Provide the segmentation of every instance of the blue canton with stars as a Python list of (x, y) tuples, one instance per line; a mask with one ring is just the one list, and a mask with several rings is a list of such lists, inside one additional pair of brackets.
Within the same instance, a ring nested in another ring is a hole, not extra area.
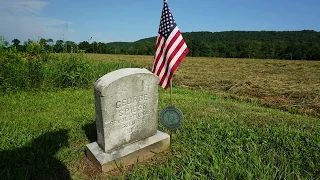
[(167, 39), (173, 30), (176, 26), (176, 23), (169, 8), (166, 0), (164, 2), (164, 7), (162, 11), (161, 21), (160, 24), (159, 31), (158, 33), (166, 39)]

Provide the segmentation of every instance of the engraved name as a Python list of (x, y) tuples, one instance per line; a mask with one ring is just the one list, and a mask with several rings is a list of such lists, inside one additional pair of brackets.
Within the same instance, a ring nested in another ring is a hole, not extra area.
[(140, 103), (144, 101), (147, 101), (148, 99), (148, 94), (145, 94), (141, 95), (131, 97), (127, 98), (126, 98), (120, 101), (117, 101), (116, 106), (116, 108), (120, 108), (125, 106), (128, 105)]
[[(127, 133), (131, 133), (142, 130), (142, 129), (147, 122), (149, 115), (152, 114), (152, 110), (148, 109), (146, 101), (149, 99), (148, 94), (142, 94), (134, 96), (125, 98), (121, 100), (118, 100), (115, 105), (116, 111), (116, 115), (115, 113), (114, 119), (108, 122), (109, 128), (115, 130), (119, 129), (129, 132)], [(112, 128), (116, 126), (118, 128)]]

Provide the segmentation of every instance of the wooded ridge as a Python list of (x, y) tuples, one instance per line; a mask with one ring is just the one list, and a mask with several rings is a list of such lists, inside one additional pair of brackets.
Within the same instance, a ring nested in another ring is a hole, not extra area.
[[(212, 57), (235, 58), (277, 59), (310, 60), (320, 60), (320, 32), (312, 30), (303, 30), (301, 31), (236, 31), (214, 32), (190, 32), (182, 33), (190, 51), (188, 56), (197, 57)], [(39, 42), (45, 46), (47, 51), (59, 53), (62, 52), (75, 52), (84, 51), (88, 53), (115, 54), (148, 55), (154, 55), (156, 37), (151, 37), (132, 42), (113, 42), (109, 43), (84, 41), (77, 44), (71, 41), (57, 40), (55, 44), (54, 44), (52, 39), (40, 39)], [(22, 46), (17, 38), (12, 41), (14, 47), (21, 51), (25, 51), (27, 41)]]

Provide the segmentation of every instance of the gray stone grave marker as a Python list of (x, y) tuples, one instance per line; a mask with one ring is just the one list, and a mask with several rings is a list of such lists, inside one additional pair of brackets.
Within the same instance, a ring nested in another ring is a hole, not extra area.
[(97, 141), (87, 145), (87, 156), (101, 171), (106, 172), (115, 168), (121, 164), (125, 166), (130, 165), (138, 161), (143, 161), (153, 156), (155, 152), (160, 152), (166, 150), (170, 144), (170, 139), (169, 135), (158, 130), (158, 88), (159, 78), (146, 69), (132, 68), (128, 68), (110, 72), (95, 82), (94, 92), (96, 115)]

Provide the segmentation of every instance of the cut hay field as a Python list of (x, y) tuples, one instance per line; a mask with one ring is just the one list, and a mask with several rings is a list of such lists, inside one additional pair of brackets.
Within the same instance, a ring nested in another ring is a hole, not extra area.
[[(214, 92), (226, 97), (241, 100), (258, 102), (268, 107), (278, 108), (283, 110), (287, 110), (291, 112), (297, 112), (308, 115), (315, 115), (320, 117), (320, 61), (300, 61), (278, 60), (235, 59), (215, 58), (186, 58), (178, 69), (174, 77), (174, 85), (182, 88), (204, 90)], [(93, 60), (102, 60), (106, 62), (133, 62), (149, 69), (151, 68), (153, 61), (153, 56), (113, 55), (87, 54)]]

